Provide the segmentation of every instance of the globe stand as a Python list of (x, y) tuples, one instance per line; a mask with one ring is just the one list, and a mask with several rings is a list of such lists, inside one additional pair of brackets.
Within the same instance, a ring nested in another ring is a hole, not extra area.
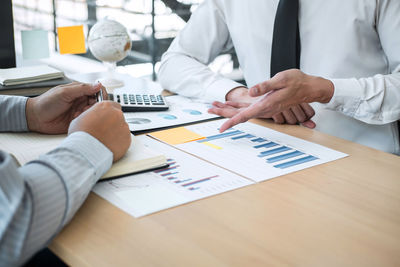
[(107, 68), (107, 76), (103, 78), (98, 79), (98, 83), (99, 82), (111, 93), (112, 90), (116, 88), (119, 88), (124, 86), (124, 82), (123, 81), (116, 78), (115, 75), (116, 66), (116, 62), (103, 62), (103, 63)]

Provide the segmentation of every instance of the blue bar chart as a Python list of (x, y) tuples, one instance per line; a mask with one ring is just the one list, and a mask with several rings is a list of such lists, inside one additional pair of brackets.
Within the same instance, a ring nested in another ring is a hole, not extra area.
[[(279, 143), (271, 141), (265, 138), (259, 137), (252, 134), (246, 133), (240, 130), (230, 129), (228, 132), (215, 135), (208, 137), (202, 140), (196, 141), (199, 143), (209, 142), (214, 140), (222, 140), (228, 138), (234, 141), (244, 139), (250, 140), (249, 144), (254, 143), (260, 143), (251, 147), (259, 150), (257, 157), (262, 158), (266, 158), (266, 163), (271, 164), (275, 168), (281, 168), (281, 169), (293, 167), (310, 161), (317, 160), (318, 157), (307, 154), (303, 152)], [(285, 161), (284, 163), (280, 163), (280, 161)], [(221, 146), (214, 144), (214, 146)], [(289, 159), (293, 160), (287, 161)]]
[(198, 125), (194, 125), (185, 127), (189, 130), (205, 137), (202, 139), (176, 145), (177, 148), (220, 166), (226, 168), (257, 182), (314, 166), (347, 156), (346, 154), (291, 136), (263, 127), (250, 123), (239, 124), (223, 133), (219, 133), (219, 128), (222, 123), (221, 121), (214, 121)]

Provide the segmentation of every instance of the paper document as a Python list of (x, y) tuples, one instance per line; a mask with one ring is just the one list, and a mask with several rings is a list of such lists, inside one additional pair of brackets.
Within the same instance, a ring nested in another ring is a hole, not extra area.
[(116, 206), (135, 217), (139, 217), (179, 205), (214, 195), (235, 189), (252, 184), (253, 182), (249, 180), (171, 147), (146, 136), (138, 136), (138, 140), (145, 145), (157, 151), (162, 151), (168, 158), (169, 167), (151, 172), (134, 175), (110, 181), (104, 181), (99, 183), (94, 187), (93, 191)]
[(166, 97), (167, 102), (170, 110), (158, 112), (136, 112), (124, 113), (125, 118), (129, 126), (130, 130), (134, 132), (161, 128), (180, 125), (188, 123), (202, 121), (219, 117), (209, 113), (206, 111), (210, 108), (209, 104), (200, 102), (200, 100), (192, 99), (176, 95)]
[[(34, 133), (0, 133), (0, 145), (1, 149), (13, 155), (18, 161), (22, 165), (32, 160), (36, 159), (41, 155), (46, 153), (52, 150), (58, 146), (67, 135), (46, 135)], [(164, 155), (156, 152), (150, 148), (142, 144), (132, 135), (132, 142), (130, 148), (124, 157), (114, 164), (111, 168), (101, 179), (113, 177), (142, 171), (166, 165), (166, 159)]]
[[(227, 120), (218, 120), (189, 126), (185, 126), (186, 130), (206, 138), (190, 142), (186, 142), (183, 138), (180, 143), (176, 141), (170, 144), (184, 151), (220, 166), (257, 182), (280, 176), (331, 161), (346, 157), (347, 155), (320, 145), (281, 133), (249, 122), (237, 125), (223, 133), (219, 133), (218, 128)], [(159, 138), (159, 133), (155, 132), (155, 133), (148, 134), (164, 142), (169, 143), (166, 139)]]

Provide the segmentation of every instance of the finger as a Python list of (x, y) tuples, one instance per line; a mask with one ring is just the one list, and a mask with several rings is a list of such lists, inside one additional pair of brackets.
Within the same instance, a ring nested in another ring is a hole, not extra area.
[(310, 120), (306, 121), (300, 124), (303, 126), (308, 128), (313, 129), (316, 127), (316, 123), (314, 121)]
[(283, 111), (282, 114), (286, 122), (287, 123), (293, 125), (298, 123), (296, 122), (298, 122), (296, 117), (290, 109)]
[(103, 100), (109, 100), (108, 95), (108, 93), (105, 87), (99, 82), (101, 90), (102, 90)]
[(273, 119), (275, 123), (280, 124), (286, 123), (285, 122), (285, 120), (282, 114), (283, 113), (279, 113), (275, 115), (271, 118)]
[(120, 110), (122, 110), (122, 108), (120, 104), (116, 102), (107, 100), (108, 101), (99, 102), (101, 103), (105, 103), (109, 105), (113, 108)]
[(89, 97), (88, 100), (88, 105), (91, 106), (97, 102), (96, 98), (92, 97)]
[(221, 133), (230, 128), (238, 124), (248, 121), (249, 119), (257, 117), (259, 106), (257, 105), (253, 105), (248, 108), (245, 109), (237, 114), (227, 121), (221, 126), (220, 131)]
[(294, 106), (290, 108), (290, 109), (296, 118), (297, 120), (297, 122), (304, 122), (308, 119), (307, 116), (303, 110), (300, 106)]
[(72, 84), (69, 86), (67, 86), (60, 88), (61, 94), (68, 100), (72, 101), (80, 97), (87, 96), (91, 96), (95, 94), (100, 91), (101, 87), (101, 84), (95, 84), (95, 85), (83, 83), (80, 83), (76, 84)]
[(248, 103), (240, 102), (231, 101), (227, 101), (225, 104), (232, 107), (237, 108), (246, 108), (252, 104)]
[(228, 106), (227, 105), (223, 103), (218, 101), (214, 101), (213, 103), (212, 101), (212, 105), (215, 107), (222, 108), (227, 108)]
[(303, 110), (307, 117), (307, 119), (308, 119), (312, 118), (315, 114), (315, 112), (313, 108), (307, 103), (304, 103), (300, 104), (300, 106)]
[(276, 90), (280, 89), (284, 87), (284, 80), (279, 73), (269, 80), (260, 83), (249, 89), (249, 95), (253, 97), (255, 97), (263, 95), (274, 90)]
[(228, 108), (218, 108), (214, 107), (209, 109), (208, 112), (219, 116), (230, 118), (237, 114), (239, 111), (238, 109)]

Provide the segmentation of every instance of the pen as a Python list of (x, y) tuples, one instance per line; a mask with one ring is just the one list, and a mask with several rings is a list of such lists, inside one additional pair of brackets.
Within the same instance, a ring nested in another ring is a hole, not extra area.
[(100, 91), (96, 94), (96, 98), (97, 102), (102, 102), (103, 100), (103, 93), (101, 88)]

